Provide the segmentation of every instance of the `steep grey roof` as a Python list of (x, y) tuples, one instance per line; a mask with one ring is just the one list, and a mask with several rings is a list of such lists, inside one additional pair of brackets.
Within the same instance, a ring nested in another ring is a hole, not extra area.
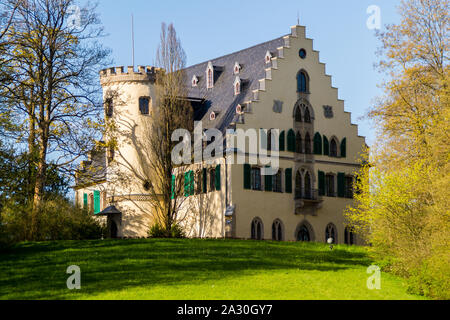
[[(236, 116), (235, 112), (237, 105), (246, 102), (253, 100), (253, 90), (259, 89), (259, 80), (265, 78), (265, 69), (271, 67), (271, 64), (266, 64), (265, 59), (267, 51), (271, 52), (272, 56), (276, 57), (278, 52), (278, 48), (284, 45), (284, 39), (282, 37), (233, 53), (192, 66), (185, 69), (188, 92), (189, 98), (205, 99), (202, 112), (197, 113), (202, 120), (204, 129), (216, 128), (224, 132)], [(235, 96), (233, 85), (237, 76), (234, 73), (234, 67), (236, 62), (240, 63), (241, 68), (239, 76), (243, 84), (240, 95)], [(214, 67), (214, 88), (210, 89), (206, 89), (206, 72), (210, 61)], [(193, 87), (191, 82), (194, 75), (199, 79), (198, 87)], [(210, 115), (213, 111), (218, 113), (216, 120), (210, 121)]]

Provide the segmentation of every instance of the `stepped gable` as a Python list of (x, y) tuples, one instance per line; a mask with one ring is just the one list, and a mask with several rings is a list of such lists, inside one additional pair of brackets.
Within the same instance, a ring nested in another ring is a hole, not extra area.
[[(265, 58), (268, 50), (274, 59), (278, 54), (278, 48), (285, 46), (285, 41), (284, 36), (270, 41), (224, 56), (189, 67), (185, 69), (188, 92), (189, 98), (205, 99), (205, 108), (209, 109), (206, 111), (202, 120), (204, 129), (216, 128), (224, 132), (228, 127), (236, 118), (236, 109), (237, 105), (253, 101), (255, 96), (253, 91), (260, 89), (260, 80), (266, 78), (266, 69), (272, 67), (272, 62), (266, 64)], [(211, 90), (206, 88), (206, 72), (210, 61), (214, 68), (214, 86)], [(239, 95), (235, 96), (233, 85), (237, 76), (243, 81), (243, 87)], [(193, 87), (191, 81), (195, 75), (200, 80), (197, 86)], [(234, 73), (234, 69), (236, 62), (242, 67), (238, 75)], [(215, 112), (217, 116), (215, 120), (211, 121), (210, 116), (211, 112)]]

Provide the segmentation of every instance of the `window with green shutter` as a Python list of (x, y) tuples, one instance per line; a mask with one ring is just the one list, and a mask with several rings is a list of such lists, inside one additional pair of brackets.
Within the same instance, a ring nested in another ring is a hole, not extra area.
[(323, 153), (325, 156), (329, 156), (330, 154), (330, 147), (328, 138), (324, 135), (323, 138)]
[(323, 154), (322, 139), (322, 135), (321, 137), (320, 133), (316, 133), (314, 139), (314, 154), (317, 155), (321, 155)]
[(101, 209), (100, 202), (100, 191), (94, 191), (94, 214), (96, 214), (100, 213)]
[(325, 173), (321, 171), (318, 172), (319, 190), (319, 194), (320, 196), (324, 196), (325, 194), (326, 185), (325, 180)]
[(184, 191), (184, 195), (185, 197), (189, 197), (190, 193), (190, 181), (191, 175), (190, 177), (190, 172), (186, 172), (185, 175)]
[(296, 142), (296, 138), (294, 130), (290, 129), (292, 130), (289, 130), (287, 138), (287, 148), (288, 152), (295, 152)]
[(86, 209), (88, 208), (88, 194), (86, 193), (84, 193), (83, 198), (83, 208)]
[(215, 185), (216, 191), (220, 191), (221, 189), (221, 165), (217, 165), (216, 168), (215, 175), (216, 173)]
[(286, 136), (285, 131), (283, 131), (280, 133), (279, 142), (279, 150), (281, 151), (285, 151), (285, 142)]
[(270, 192), (274, 191), (273, 190), (273, 185), (272, 180), (273, 182), (273, 176), (269, 175), (265, 175), (265, 191)]
[(291, 168), (289, 168), (285, 170), (285, 192), (288, 193), (292, 193), (293, 189), (292, 188), (292, 172), (293, 172)]
[(244, 189), (250, 190), (251, 188), (251, 166), (249, 164), (245, 164), (244, 167)]
[(347, 156), (347, 140), (348, 139), (344, 138), (341, 143), (341, 157), (346, 158)]
[(338, 173), (338, 197), (343, 198), (344, 198), (346, 194), (345, 183), (345, 173)]

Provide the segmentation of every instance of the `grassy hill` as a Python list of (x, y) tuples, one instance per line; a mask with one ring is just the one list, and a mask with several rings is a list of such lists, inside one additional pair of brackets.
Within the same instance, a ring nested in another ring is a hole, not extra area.
[[(370, 291), (366, 284), (368, 278), (367, 269), (372, 263), (364, 248), (339, 246), (332, 251), (324, 244), (210, 240), (105, 240), (101, 241), (78, 241), (19, 244), (12, 251), (0, 254), (0, 299), (154, 299), (158, 300), (171, 299), (180, 300), (213, 299), (238, 300), (267, 299), (282, 300), (326, 299), (421, 299), (408, 294), (403, 280), (388, 274), (382, 273), (382, 290)], [(69, 291), (66, 286), (67, 277), (66, 270), (71, 264), (81, 267), (81, 291)]]

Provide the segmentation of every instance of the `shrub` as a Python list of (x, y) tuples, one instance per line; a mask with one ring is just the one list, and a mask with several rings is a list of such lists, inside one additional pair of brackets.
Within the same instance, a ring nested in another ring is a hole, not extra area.
[(7, 203), (3, 208), (1, 214), (1, 219), (3, 228), (3, 239), (8, 242), (19, 242), (29, 240), (43, 241), (66, 240), (77, 240), (100, 239), (105, 228), (90, 214), (86, 211), (76, 207), (67, 200), (62, 198), (54, 198), (56, 199), (46, 201), (41, 208), (38, 217), (38, 232), (31, 240), (30, 238), (31, 214), (32, 209), (31, 205), (20, 205), (12, 203)]
[(185, 235), (183, 230), (180, 225), (176, 224), (174, 224), (170, 230), (168, 230), (160, 224), (156, 223), (150, 228), (149, 233), (149, 237), (152, 238), (185, 238)]

